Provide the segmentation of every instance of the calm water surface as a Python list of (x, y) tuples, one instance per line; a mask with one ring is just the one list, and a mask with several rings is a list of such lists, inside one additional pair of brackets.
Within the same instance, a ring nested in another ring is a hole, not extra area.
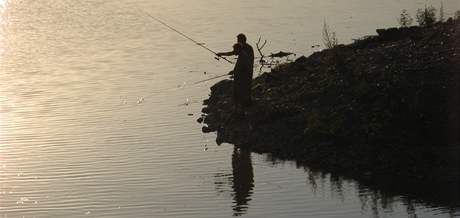
[[(420, 201), (402, 193), (391, 193), (372, 188), (358, 182), (301, 167), (292, 162), (276, 161), (267, 156), (236, 150), (230, 145), (216, 146), (214, 134), (201, 134), (201, 125), (194, 121), (200, 116), (201, 103), (208, 95), (212, 82), (193, 85), (194, 82), (227, 72), (233, 66), (213, 59), (212, 55), (146, 16), (141, 10), (160, 18), (213, 49), (223, 52), (230, 49), (237, 33), (245, 32), (253, 44), (260, 35), (269, 42), (265, 49), (267, 53), (282, 50), (308, 55), (312, 45), (321, 44), (321, 29), (324, 18), (336, 32), (341, 42), (347, 43), (356, 38), (374, 33), (375, 28), (394, 26), (401, 9), (406, 8), (413, 14), (417, 8), (427, 4), (440, 5), (440, 1), (403, 0), (320, 0), (293, 0), (289, 1), (269, 0), (224, 1), (210, 0), (119, 0), (115, 1), (93, 0), (0, 0), (0, 217), (228, 217), (242, 215), (248, 217), (451, 217), (460, 216), (460, 209), (454, 205), (439, 205), (429, 201)], [(460, 8), (460, 0), (443, 0), (447, 15)]]

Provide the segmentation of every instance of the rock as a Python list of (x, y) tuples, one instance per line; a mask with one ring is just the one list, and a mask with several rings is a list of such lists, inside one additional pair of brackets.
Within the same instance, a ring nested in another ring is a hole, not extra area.
[(299, 64), (303, 63), (307, 61), (307, 58), (306, 57), (302, 55), (302, 56), (296, 59), (294, 63)]
[(207, 133), (215, 131), (215, 130), (212, 129), (207, 126), (203, 126), (202, 128), (202, 132)]

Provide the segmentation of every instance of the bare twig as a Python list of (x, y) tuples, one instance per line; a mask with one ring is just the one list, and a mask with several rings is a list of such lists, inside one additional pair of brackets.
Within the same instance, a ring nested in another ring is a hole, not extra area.
[(265, 58), (265, 56), (262, 52), (262, 50), (265, 46), (267, 44), (267, 40), (264, 40), (264, 43), (262, 45), (260, 44), (261, 40), (261, 37), (259, 37), (258, 42), (256, 44), (257, 49), (260, 55), (260, 61), (258, 62), (263, 62), (265, 61), (261, 61)]
[(260, 55), (259, 64), (260, 62), (260, 67), (259, 71), (261, 72), (263, 67), (268, 63), (264, 60), (265, 56), (262, 51), (262, 50), (265, 46), (267, 44), (267, 40), (263, 40), (265, 41), (261, 44), (260, 45), (261, 41), (261, 37), (259, 37), (258, 42), (256, 44), (257, 49)]
[[(290, 55), (294, 55), (295, 57), (295, 54), (288, 52), (283, 52), (281, 51), (277, 53), (271, 53), (271, 54), (267, 56), (262, 52), (263, 48), (267, 45), (267, 40), (263, 40), (263, 44), (262, 42), (262, 38), (260, 36), (256, 44), (256, 46), (257, 50), (260, 55), (259, 60), (260, 67), (259, 72), (262, 72), (262, 69), (267, 68), (271, 68), (278, 65), (283, 62), (287, 62), (289, 61), (289, 57)], [(280, 61), (280, 58), (283, 58), (286, 57), (286, 61)]]

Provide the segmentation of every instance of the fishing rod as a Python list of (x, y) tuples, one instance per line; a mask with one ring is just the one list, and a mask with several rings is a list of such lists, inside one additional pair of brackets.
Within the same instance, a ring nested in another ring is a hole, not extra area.
[(173, 31), (179, 34), (187, 39), (191, 41), (197, 45), (207, 50), (215, 55), (217, 60), (218, 60), (221, 58), (228, 62), (228, 63), (233, 64), (233, 62), (224, 57), (220, 56), (214, 51), (210, 49), (201, 43), (200, 43), (196, 41), (190, 37), (179, 31), (173, 27), (169, 25), (163, 21), (159, 19), (144, 11), (141, 12), (143, 12), (148, 16), (154, 20), (160, 23), (168, 28)]
[(206, 79), (195, 82), (192, 84), (194, 85), (208, 81), (219, 78), (226, 76), (231, 76), (227, 73), (225, 74), (216, 76)]

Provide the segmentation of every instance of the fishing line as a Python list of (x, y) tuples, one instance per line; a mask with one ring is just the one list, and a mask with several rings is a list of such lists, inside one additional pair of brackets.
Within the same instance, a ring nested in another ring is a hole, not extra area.
[(215, 55), (217, 60), (221, 59), (220, 58), (226, 61), (231, 64), (233, 64), (233, 62), (224, 57), (219, 56), (217, 53), (206, 46), (202, 43), (200, 43), (188, 36), (181, 32), (175, 28), (169, 25), (163, 21), (142, 10), (139, 9), (139, 10), (152, 19), (156, 21), (173, 31), (177, 33), (201, 47), (214, 54)]
[[(197, 42), (197, 41), (178, 30), (165, 22), (156, 17), (153, 16), (147, 12), (142, 10), (138, 8), (137, 10), (143, 13), (152, 19), (158, 22), (166, 27), (171, 30), (175, 32), (199, 46), (214, 54), (215, 55), (217, 60), (219, 60), (221, 58), (227, 62), (231, 64), (233, 64), (233, 62), (224, 57), (219, 56), (216, 52), (206, 46), (202, 43)], [(191, 85), (196, 85), (205, 82), (215, 79), (220, 78), (225, 76), (229, 76), (227, 73), (225, 74), (216, 76), (206, 79), (195, 82)]]
[[(206, 46), (202, 43), (200, 43), (195, 40), (162, 20), (158, 18), (153, 16), (149, 13), (137, 7), (131, 7), (134, 11), (138, 11), (138, 14), (143, 14), (171, 30), (182, 36), (190, 41), (215, 55), (217, 60), (221, 58), (232, 65), (234, 63), (228, 59), (224, 57), (219, 56), (216, 52)], [(177, 91), (182, 89), (191, 87), (208, 81), (226, 76), (230, 76), (227, 73), (225, 74), (216, 76), (188, 84), (184, 82), (184, 83), (176, 87), (166, 88), (159, 89), (152, 93), (143, 96), (137, 97), (137, 104), (143, 103), (145, 99), (149, 98), (154, 95), (171, 91)], [(127, 97), (122, 101), (127, 102)], [(117, 8), (123, 11), (123, 8), (119, 7)], [(184, 104), (187, 105), (189, 104)]]

